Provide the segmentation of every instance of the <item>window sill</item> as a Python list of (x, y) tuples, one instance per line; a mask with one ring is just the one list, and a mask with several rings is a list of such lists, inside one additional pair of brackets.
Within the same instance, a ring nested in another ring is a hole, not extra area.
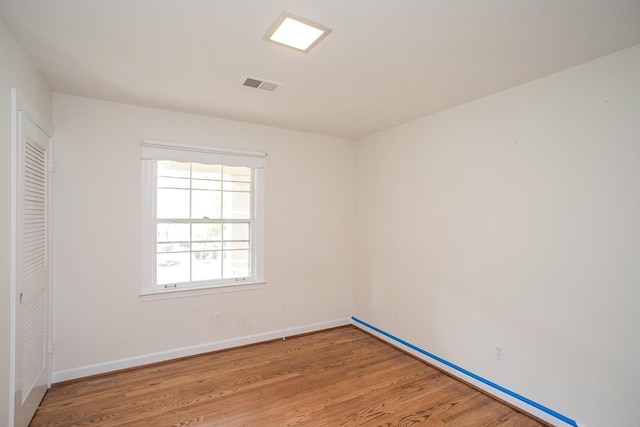
[(139, 293), (140, 300), (144, 302), (196, 296), (222, 293), (246, 291), (252, 290), (263, 289), (266, 284), (266, 281), (257, 281), (238, 284), (230, 284), (176, 289), (171, 289), (151, 291), (143, 291)]

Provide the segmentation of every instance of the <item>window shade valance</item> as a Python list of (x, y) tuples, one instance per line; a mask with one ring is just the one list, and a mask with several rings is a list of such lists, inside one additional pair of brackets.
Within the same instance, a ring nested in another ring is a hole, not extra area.
[(186, 145), (164, 142), (147, 140), (143, 140), (141, 153), (143, 159), (154, 160), (171, 160), (181, 162), (188, 162), (208, 164), (219, 164), (229, 166), (243, 166), (253, 168), (264, 168), (266, 153), (240, 150), (233, 150), (211, 147)]

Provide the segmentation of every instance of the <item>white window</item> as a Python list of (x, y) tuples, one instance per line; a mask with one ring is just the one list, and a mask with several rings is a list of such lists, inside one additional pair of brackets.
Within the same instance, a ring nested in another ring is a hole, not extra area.
[(154, 141), (142, 141), (143, 244), (143, 271), (142, 296), (164, 296), (197, 292), (204, 293), (232, 287), (252, 287), (263, 284), (263, 230), (264, 153), (238, 151), (181, 145)]

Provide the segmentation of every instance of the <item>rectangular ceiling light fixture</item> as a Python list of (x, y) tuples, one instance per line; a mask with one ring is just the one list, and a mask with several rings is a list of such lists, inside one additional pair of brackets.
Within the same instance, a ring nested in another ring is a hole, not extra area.
[(265, 34), (264, 39), (288, 46), (306, 53), (331, 32), (331, 29), (304, 18), (296, 16), (284, 11), (276, 20)]

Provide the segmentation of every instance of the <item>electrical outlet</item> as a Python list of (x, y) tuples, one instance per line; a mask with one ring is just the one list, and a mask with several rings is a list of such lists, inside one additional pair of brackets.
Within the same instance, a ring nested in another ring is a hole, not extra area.
[(495, 348), (495, 358), (499, 360), (504, 361), (505, 359), (504, 346), (500, 345), (496, 345)]
[(214, 325), (218, 325), (223, 323), (223, 316), (222, 312), (214, 312), (213, 315), (213, 323)]

